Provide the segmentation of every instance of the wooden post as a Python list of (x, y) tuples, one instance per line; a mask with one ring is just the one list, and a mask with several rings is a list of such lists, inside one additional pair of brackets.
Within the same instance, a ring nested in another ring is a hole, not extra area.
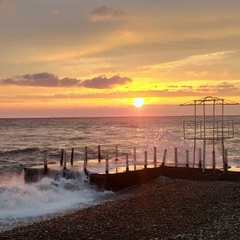
[(224, 161), (225, 159), (224, 166), (224, 172), (226, 173), (228, 170), (228, 154), (227, 149), (224, 149)]
[(71, 166), (73, 166), (74, 152), (74, 148), (72, 148), (71, 153)]
[(178, 157), (177, 153), (177, 149), (175, 146), (174, 152), (175, 166), (176, 168), (178, 164)]
[(98, 162), (102, 161), (101, 160), (101, 148), (99, 144), (98, 146)]
[(129, 171), (129, 164), (128, 153), (126, 153), (126, 171)]
[(145, 151), (145, 159), (144, 168), (147, 168), (147, 151)]
[(88, 149), (86, 145), (85, 150), (85, 160), (88, 161)]
[(216, 162), (215, 156), (215, 152), (213, 149), (212, 154), (212, 163), (213, 171), (215, 174)]
[(157, 165), (157, 160), (156, 151), (156, 147), (154, 145), (154, 166), (156, 169)]
[(201, 158), (202, 153), (201, 155), (202, 152), (200, 147), (199, 149), (199, 169), (203, 168), (202, 167), (202, 158), (201, 160), (202, 156)]
[(87, 163), (88, 159), (87, 150), (87, 145), (85, 148), (85, 152), (84, 165), (83, 167), (84, 169), (85, 174), (87, 171)]
[(134, 153), (133, 157), (134, 161), (134, 169), (135, 171), (137, 167), (136, 166), (136, 147), (134, 147)]
[(118, 146), (116, 145), (115, 151), (115, 155), (116, 155), (115, 161), (118, 161)]
[(165, 166), (166, 159), (167, 153), (167, 149), (165, 149), (164, 152), (163, 159), (162, 166)]
[(64, 165), (63, 164), (64, 150), (65, 149), (61, 149), (61, 155), (60, 162), (60, 166)]
[(66, 169), (66, 163), (67, 161), (66, 156), (66, 152), (64, 152), (64, 158), (63, 156), (64, 161), (63, 159), (64, 163), (64, 167), (63, 167), (65, 171)]
[(186, 166), (188, 169), (189, 165), (189, 150), (186, 150)]
[(47, 170), (47, 150), (45, 150), (44, 153), (44, 170)]
[(109, 172), (109, 161), (108, 156), (107, 154), (106, 161), (106, 168), (105, 173), (108, 174)]
[(136, 147), (134, 147), (134, 160), (136, 163)]

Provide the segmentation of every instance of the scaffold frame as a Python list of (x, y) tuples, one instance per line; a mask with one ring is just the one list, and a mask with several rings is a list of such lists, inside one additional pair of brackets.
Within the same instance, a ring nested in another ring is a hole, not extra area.
[[(201, 140), (203, 143), (203, 163), (202, 168), (203, 172), (205, 171), (206, 153), (206, 149), (207, 141), (211, 141), (212, 145), (212, 154), (213, 168), (215, 169), (216, 162), (215, 159), (215, 155), (216, 141), (221, 141), (221, 147), (223, 167), (224, 172), (226, 172), (228, 167), (228, 161), (225, 152), (225, 146), (224, 142), (226, 138), (227, 139), (234, 138), (234, 125), (233, 120), (229, 120), (225, 119), (224, 106), (227, 105), (238, 105), (239, 103), (224, 99), (210, 96), (206, 96), (206, 97), (196, 100), (191, 101), (186, 103), (180, 104), (180, 106), (194, 106), (194, 121), (183, 121), (183, 131), (184, 139), (192, 140), (194, 141), (193, 158), (193, 168), (195, 167), (196, 155), (196, 146), (197, 140)], [(218, 106), (220, 109), (220, 114), (216, 111)], [(199, 106), (201, 109), (201, 113), (199, 113)], [(210, 111), (210, 113), (207, 113), (207, 110)]]

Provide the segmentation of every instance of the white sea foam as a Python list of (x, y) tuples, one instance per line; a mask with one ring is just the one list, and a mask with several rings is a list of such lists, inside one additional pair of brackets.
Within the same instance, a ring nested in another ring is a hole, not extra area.
[(17, 177), (6, 183), (1, 183), (0, 188), (0, 231), (6, 229), (19, 225), (19, 223), (27, 223), (35, 219), (51, 214), (63, 213), (69, 210), (72, 210), (76, 208), (83, 208), (100, 202), (100, 199), (103, 200), (105, 196), (114, 193), (106, 191), (101, 192), (91, 187), (84, 181), (84, 176), (80, 179), (67, 179), (61, 178), (57, 181), (49, 178), (44, 178), (39, 182), (30, 184), (26, 184), (22, 181), (22, 177)]

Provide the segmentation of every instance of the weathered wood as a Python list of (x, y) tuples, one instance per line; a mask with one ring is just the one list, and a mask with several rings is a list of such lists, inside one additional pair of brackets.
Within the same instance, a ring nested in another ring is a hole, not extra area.
[(178, 165), (178, 152), (176, 147), (175, 146), (174, 153), (175, 167), (179, 166)]
[(126, 171), (129, 171), (129, 164), (128, 153), (126, 153)]
[(225, 168), (224, 170), (225, 174), (228, 170), (228, 153), (227, 149), (224, 149), (224, 161), (225, 159), (224, 168)]
[(156, 148), (154, 145), (154, 167), (157, 167), (157, 155), (156, 152), (157, 154)]
[(147, 168), (147, 151), (145, 151), (145, 157), (144, 168)]
[(85, 148), (85, 155), (84, 160), (84, 164), (83, 169), (84, 167), (84, 172), (88, 171), (87, 170), (87, 166), (88, 156), (87, 145)]
[(199, 149), (199, 169), (203, 168), (202, 167), (202, 151), (200, 147)]
[(106, 161), (106, 168), (105, 173), (108, 174), (109, 172), (109, 161), (108, 156), (107, 154)]
[(118, 161), (118, 146), (116, 144), (115, 151), (115, 161)]
[(216, 159), (215, 152), (213, 149), (212, 154), (212, 167), (215, 174), (216, 164)]
[(186, 167), (189, 167), (189, 150), (186, 150)]
[(66, 170), (66, 166), (67, 158), (66, 152), (64, 151), (63, 163), (64, 165), (63, 169)]
[(134, 164), (134, 170), (138, 169), (137, 168), (136, 163), (137, 165), (136, 160), (136, 147), (134, 147), (134, 152), (133, 156)]
[(72, 148), (71, 153), (71, 165), (73, 165), (74, 153), (74, 148)]
[(100, 163), (101, 159), (101, 148), (99, 144), (98, 146), (98, 160)]
[(167, 149), (164, 150), (163, 160), (161, 165), (164, 166), (165, 166), (167, 153)]
[(60, 162), (60, 166), (64, 165), (63, 164), (64, 153), (64, 149), (61, 149), (61, 155)]
[(47, 170), (48, 166), (47, 168), (47, 150), (45, 150), (44, 153), (44, 170)]

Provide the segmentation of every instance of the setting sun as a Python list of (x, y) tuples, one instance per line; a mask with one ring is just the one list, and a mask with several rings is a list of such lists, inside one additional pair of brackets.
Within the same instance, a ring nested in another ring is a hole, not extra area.
[(134, 98), (132, 101), (134, 106), (138, 108), (142, 107), (144, 104), (144, 98)]

